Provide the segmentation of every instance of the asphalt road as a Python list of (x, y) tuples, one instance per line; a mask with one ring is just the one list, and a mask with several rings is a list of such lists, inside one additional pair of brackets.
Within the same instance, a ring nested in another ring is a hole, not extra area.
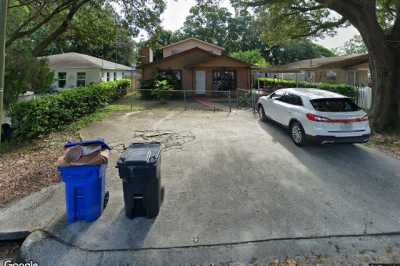
[[(102, 264), (173, 265), (187, 263), (236, 262), (269, 262), (274, 258), (296, 257), (300, 261), (308, 257), (331, 259), (335, 262), (344, 261), (353, 255), (356, 261), (366, 255), (371, 261), (388, 259), (392, 263), (391, 254), (400, 254), (400, 239), (397, 234), (389, 235), (385, 234), (400, 231), (400, 161), (362, 145), (340, 145), (297, 147), (293, 144), (284, 130), (275, 125), (258, 121), (252, 113), (247, 111), (219, 112), (164, 110), (156, 110), (115, 116), (84, 129), (81, 134), (86, 138), (104, 137), (114, 148), (108, 174), (108, 188), (110, 192), (110, 202), (103, 215), (94, 223), (78, 223), (67, 225), (63, 216), (45, 228), (51, 235), (39, 231), (29, 237), (23, 247), (21, 255), (24, 259), (32, 259), (44, 265), (82, 263), (89, 264)], [(162, 182), (165, 188), (165, 198), (159, 216), (154, 221), (141, 218), (129, 221), (124, 215), (121, 184), (114, 166), (122, 146), (133, 142), (155, 140), (163, 142), (162, 165)]]

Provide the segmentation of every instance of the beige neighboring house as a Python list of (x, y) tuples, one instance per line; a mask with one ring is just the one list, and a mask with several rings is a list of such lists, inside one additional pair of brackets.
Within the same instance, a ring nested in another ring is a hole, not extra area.
[(282, 73), (299, 73), (303, 75), (303, 79), (307, 81), (319, 83), (321, 82), (336, 83), (342, 83), (357, 87), (361, 87), (368, 86), (369, 82), (369, 59), (368, 54), (357, 54), (355, 55), (351, 55), (334, 57), (318, 58), (303, 60), (284, 65), (267, 68), (263, 70), (271, 75), (276, 75)]
[(182, 89), (193, 91), (200, 96), (208, 93), (206, 92), (225, 91), (233, 91), (237, 89), (250, 89), (250, 77), (252, 65), (225, 55), (223, 47), (194, 38), (190, 38), (168, 45), (162, 48), (163, 58), (155, 63), (153, 60), (153, 52), (149, 47), (142, 50), (142, 76), (144, 80), (150, 79), (158, 73), (173, 73), (181, 83)]
[(124, 78), (132, 78), (134, 74), (134, 68), (87, 55), (78, 53), (70, 52), (72, 53), (65, 53), (41, 57), (41, 59), (46, 59), (50, 68), (55, 74), (55, 79), (51, 89), (57, 90), (61, 90), (69, 88), (73, 88), (87, 85), (93, 83), (97, 83), (105, 81), (109, 81), (118, 80)]

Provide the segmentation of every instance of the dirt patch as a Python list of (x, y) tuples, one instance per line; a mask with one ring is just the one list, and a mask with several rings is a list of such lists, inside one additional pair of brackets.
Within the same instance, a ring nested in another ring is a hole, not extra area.
[(399, 159), (400, 159), (400, 134), (384, 134), (374, 133), (371, 137), (368, 146), (371, 146), (376, 148), (386, 153), (388, 153)]
[(73, 133), (55, 133), (45, 138), (37, 140), (32, 144), (26, 145), (9, 152), (0, 155), (0, 207), (3, 207), (10, 202), (24, 197), (45, 187), (57, 182), (58, 176), (56, 165), (57, 158), (62, 155), (63, 149), (63, 145), (66, 141), (74, 138)]

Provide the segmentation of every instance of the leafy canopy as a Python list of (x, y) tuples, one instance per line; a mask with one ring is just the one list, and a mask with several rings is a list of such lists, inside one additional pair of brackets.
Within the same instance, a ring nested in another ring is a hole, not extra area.
[(231, 57), (235, 58), (248, 63), (251, 64), (261, 67), (265, 67), (270, 65), (261, 54), (259, 50), (255, 49), (256, 50), (240, 51), (231, 53)]
[(5, 105), (8, 106), (16, 101), (19, 95), (28, 91), (32, 91), (36, 93), (44, 93), (48, 92), (54, 78), (54, 73), (49, 68), (46, 61), (38, 59), (31, 54), (30, 50), (22, 46), (15, 46), (11, 49), (7, 49), (5, 75)]
[[(189, 16), (186, 19), (182, 28), (175, 32), (167, 31), (159, 28), (146, 44), (141, 43), (141, 46), (148, 45), (154, 49), (156, 60), (162, 58), (162, 54), (161, 47), (174, 42), (190, 37), (195, 37), (202, 40), (214, 43), (223, 47), (227, 53), (239, 57), (245, 61), (255, 64), (264, 65), (267, 61), (276, 64), (281, 64), (309, 58), (333, 56), (334, 54), (327, 49), (314, 44), (310, 41), (304, 40), (299, 43), (293, 42), (285, 42), (280, 45), (275, 45), (262, 38), (264, 28), (260, 22), (258, 14), (237, 6), (233, 15), (227, 8), (219, 6), (217, 2), (204, 1), (191, 8)], [(263, 56), (265, 62), (257, 61), (254, 57), (259, 55)]]
[[(134, 61), (134, 55), (133, 50), (136, 45), (132, 37), (134, 36), (129, 27), (124, 23), (122, 18), (114, 9), (110, 4), (98, 6), (85, 6), (79, 11), (71, 22), (71, 25), (65, 33), (49, 45), (41, 54), (52, 54), (68, 52), (77, 52), (90, 55), (126, 65), (131, 65)], [(49, 34), (50, 29), (46, 29), (45, 34)], [(34, 40), (39, 42), (40, 37), (38, 36)]]
[(259, 22), (263, 29), (263, 37), (269, 44), (278, 44), (288, 40), (309, 37), (323, 38), (325, 36), (331, 36), (336, 34), (338, 28), (349, 26), (351, 24), (360, 30), (363, 18), (357, 17), (362, 13), (359, 11), (376, 12), (378, 22), (381, 28), (388, 33), (394, 30), (395, 22), (400, 10), (400, 1), (396, 0), (334, 0), (336, 1), (328, 0), (231, 0), (235, 5), (246, 9), (251, 8), (259, 18)]
[(301, 60), (313, 58), (328, 57), (336, 56), (332, 51), (314, 43), (307, 39), (300, 39), (298, 40), (291, 40), (283, 41), (279, 46), (275, 46), (271, 48), (270, 53), (270, 59), (273, 64), (285, 64)]
[(334, 52), (339, 55), (343, 55), (362, 54), (367, 53), (368, 51), (366, 46), (360, 35), (355, 35), (353, 38), (345, 42), (345, 44), (341, 47), (334, 49)]
[[(7, 46), (11, 45), (15, 42), (22, 39), (29, 39), (35, 34), (37, 34), (36, 42), (32, 48), (34, 54), (39, 55), (55, 40), (61, 36), (77, 22), (73, 23), (77, 15), (82, 9), (90, 7), (97, 8), (105, 7), (109, 9), (118, 8), (121, 14), (118, 19), (125, 25), (133, 36), (137, 35), (141, 28), (151, 33), (157, 28), (160, 22), (160, 15), (165, 8), (165, 2), (162, 0), (55, 0), (51, 1), (45, 0), (10, 0), (8, 11), (9, 15), (7, 33)], [(101, 23), (103, 17), (97, 17), (96, 23)]]

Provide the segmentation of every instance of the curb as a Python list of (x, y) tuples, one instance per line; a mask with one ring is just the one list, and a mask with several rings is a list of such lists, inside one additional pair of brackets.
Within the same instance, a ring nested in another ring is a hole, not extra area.
[(0, 232), (0, 241), (8, 241), (23, 240), (28, 237), (28, 235), (32, 232), (25, 230), (21, 230), (19, 231), (14, 231), (4, 232)]

